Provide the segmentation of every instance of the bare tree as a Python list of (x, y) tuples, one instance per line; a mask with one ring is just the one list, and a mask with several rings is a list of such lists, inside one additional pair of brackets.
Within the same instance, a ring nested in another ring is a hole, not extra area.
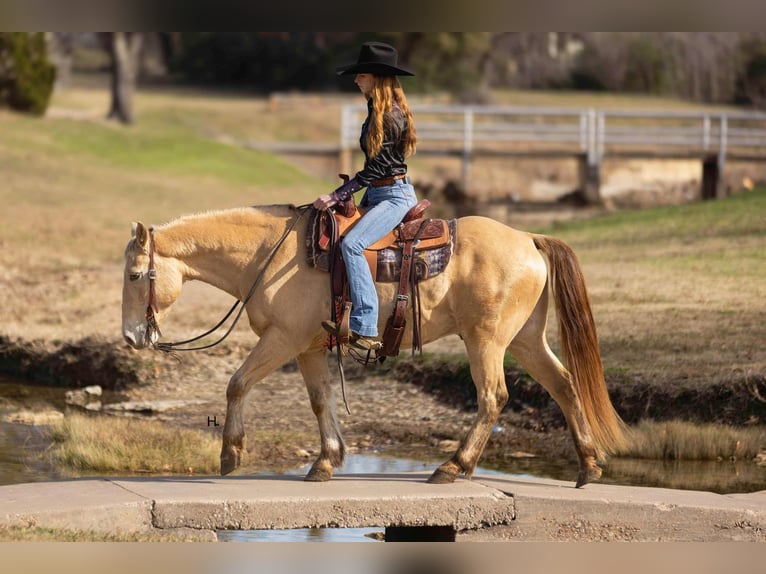
[(132, 32), (111, 32), (102, 34), (103, 41), (111, 57), (112, 65), (111, 94), (111, 105), (107, 118), (129, 124), (134, 123), (133, 104), (133, 97), (140, 64), (140, 55), (143, 39), (142, 33)]

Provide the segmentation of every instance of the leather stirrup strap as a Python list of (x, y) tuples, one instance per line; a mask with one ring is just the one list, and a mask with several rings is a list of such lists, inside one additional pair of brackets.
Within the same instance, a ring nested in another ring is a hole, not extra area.
[(396, 328), (402, 327), (405, 321), (406, 310), (409, 299), (410, 271), (413, 265), (414, 245), (414, 241), (405, 241), (402, 246), (402, 257), (400, 277), (392, 321), (392, 326)]
[[(413, 331), (412, 354), (414, 358), (416, 349), (422, 356), (422, 313), (419, 289), (419, 284), (417, 279), (416, 266), (413, 260), (410, 270), (410, 280), (412, 289), (413, 303), (412, 307), (413, 321)], [(413, 249), (419, 242), (419, 238), (432, 219), (428, 218), (423, 221), (420, 226), (412, 241)]]

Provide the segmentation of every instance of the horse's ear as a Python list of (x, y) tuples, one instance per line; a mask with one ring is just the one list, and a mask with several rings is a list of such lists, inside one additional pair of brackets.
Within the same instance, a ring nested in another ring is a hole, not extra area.
[(147, 227), (143, 223), (139, 222), (132, 222), (132, 235), (136, 241), (136, 245), (140, 248), (145, 250), (149, 240), (149, 232)]

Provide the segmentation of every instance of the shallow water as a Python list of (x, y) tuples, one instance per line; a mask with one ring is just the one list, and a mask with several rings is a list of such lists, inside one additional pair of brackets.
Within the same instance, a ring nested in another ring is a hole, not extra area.
[[(752, 492), (766, 489), (766, 467), (756, 465), (750, 461), (671, 461), (612, 459), (604, 469), (601, 483), (712, 491), (720, 493)], [(53, 408), (64, 411), (68, 409), (63, 397), (66, 389), (29, 384), (0, 379), (0, 484), (43, 481), (61, 478), (45, 463), (44, 450), (49, 446), (42, 428), (22, 424), (1, 422), (5, 415), (19, 409), (38, 410), (44, 408)], [(476, 474), (496, 474), (533, 476), (572, 481), (576, 478), (576, 468), (571, 461), (553, 461), (540, 458), (511, 458), (477, 468)], [(432, 472), (442, 460), (417, 460), (375, 455), (350, 455), (339, 474), (386, 473), (417, 471)], [(122, 400), (117, 394), (101, 396), (103, 402)], [(308, 470), (309, 465), (292, 470), (290, 474), (304, 475)], [(306, 537), (316, 537), (318, 533), (307, 533)]]

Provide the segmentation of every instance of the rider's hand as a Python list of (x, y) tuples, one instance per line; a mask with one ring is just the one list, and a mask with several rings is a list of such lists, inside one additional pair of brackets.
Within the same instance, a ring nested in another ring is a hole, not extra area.
[(313, 204), (313, 207), (319, 210), (323, 211), (328, 209), (337, 203), (337, 200), (334, 196), (334, 194), (325, 194), (316, 199)]

